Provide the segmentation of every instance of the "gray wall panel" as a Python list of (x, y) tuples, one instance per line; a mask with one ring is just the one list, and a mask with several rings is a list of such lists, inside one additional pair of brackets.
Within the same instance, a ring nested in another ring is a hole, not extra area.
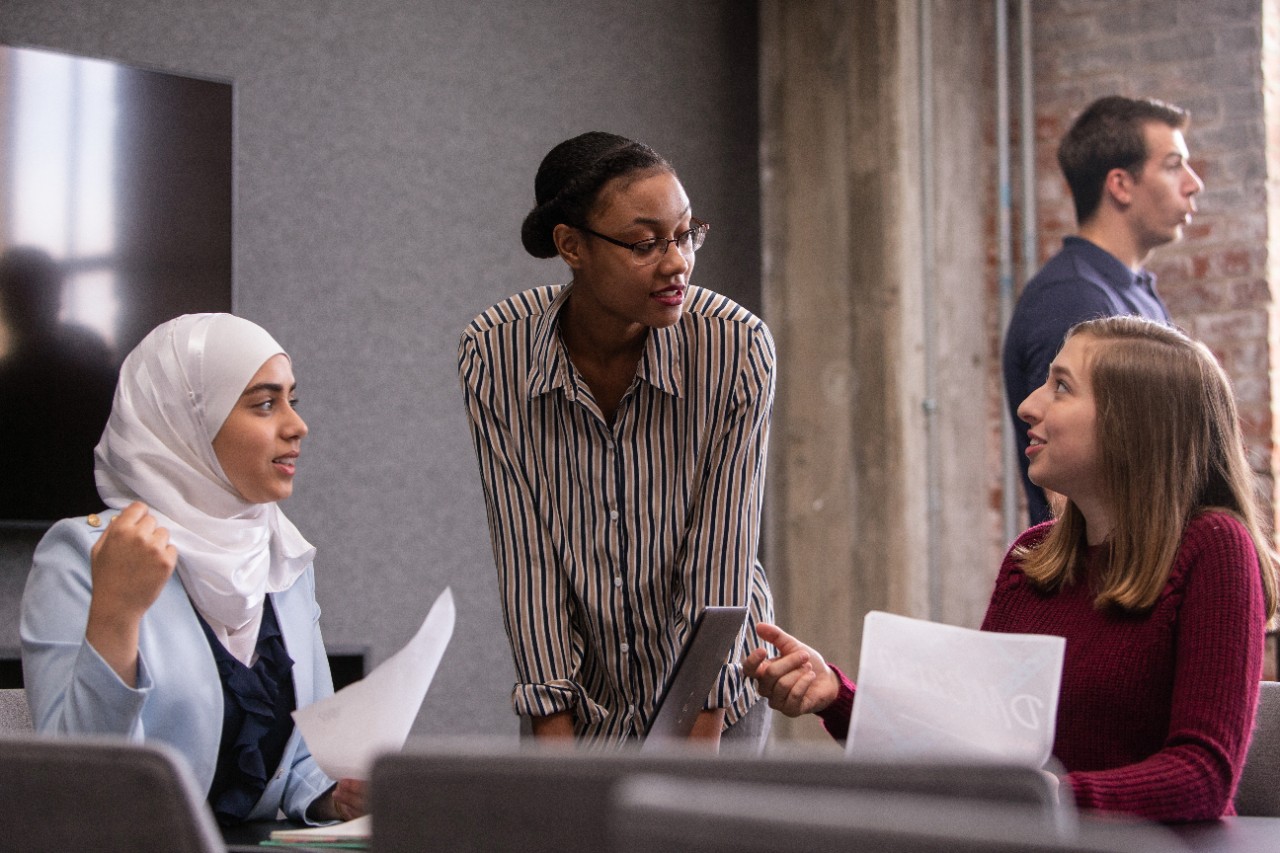
[[(480, 490), (455, 374), (456, 337), (469, 318), (501, 297), (531, 285), (565, 280), (562, 264), (528, 258), (519, 247), (518, 225), (532, 202), (532, 176), (542, 155), (554, 142), (587, 129), (604, 129), (644, 139), (676, 163), (698, 213), (715, 224), (694, 279), (759, 309), (756, 4), (731, 0), (695, 3), (588, 0), (501, 2), (494, 0), (114, 0), (0, 0), (0, 40), (234, 81), (236, 89), (235, 310), (269, 328), (293, 354), (311, 434), (305, 444), (297, 493), (285, 509), (319, 548), (318, 579), (325, 634), (331, 645), (367, 645), (378, 662), (408, 640), (437, 592), (452, 585), (460, 612), (457, 632), (417, 725), (420, 732), (515, 732), (507, 698), (513, 672), (501, 623)], [(16, 646), (17, 590), (29, 559), (30, 538), (5, 533), (0, 540), (0, 646)]]

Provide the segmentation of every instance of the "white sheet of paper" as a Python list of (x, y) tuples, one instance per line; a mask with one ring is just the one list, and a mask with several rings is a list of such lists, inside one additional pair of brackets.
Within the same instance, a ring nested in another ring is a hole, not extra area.
[(1054, 737), (1065, 640), (1055, 636), (985, 632), (873, 611), (865, 619), (857, 687), (846, 750), (850, 757), (899, 760), (920, 759), (995, 761), (1042, 767), (1050, 758)]
[(293, 716), (304, 739), (320, 768), (332, 779), (351, 778), (368, 779), (373, 760), (381, 753), (397, 751), (403, 746), (451, 637), (455, 622), (455, 609), (451, 590), (446, 588), (436, 600), (417, 633), (406, 646), (387, 659), (366, 676), (328, 697), (294, 712)]
[(365, 815), (350, 821), (331, 825), (284, 830), (275, 830), (270, 833), (270, 840), (295, 844), (353, 841), (368, 841), (371, 836), (371, 815)]

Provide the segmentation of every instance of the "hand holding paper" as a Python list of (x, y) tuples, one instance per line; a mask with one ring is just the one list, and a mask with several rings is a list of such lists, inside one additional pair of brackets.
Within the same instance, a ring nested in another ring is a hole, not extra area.
[(295, 711), (292, 716), (318, 765), (331, 778), (367, 779), (374, 759), (381, 753), (399, 750), (403, 746), (453, 632), (455, 621), (455, 609), (451, 590), (446, 588), (433, 605), (418, 632), (406, 646), (386, 660), (361, 680), (346, 687), (332, 696)]

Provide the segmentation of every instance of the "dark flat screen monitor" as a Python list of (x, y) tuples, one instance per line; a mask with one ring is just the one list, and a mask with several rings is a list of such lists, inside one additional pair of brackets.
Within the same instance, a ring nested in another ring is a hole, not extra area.
[(94, 483), (92, 454), (107, 418), (121, 360), (152, 327), (182, 313), (232, 310), (233, 97), (232, 84), (31, 48), (0, 45), (0, 326), (0, 527), (43, 527), (60, 518), (102, 510)]

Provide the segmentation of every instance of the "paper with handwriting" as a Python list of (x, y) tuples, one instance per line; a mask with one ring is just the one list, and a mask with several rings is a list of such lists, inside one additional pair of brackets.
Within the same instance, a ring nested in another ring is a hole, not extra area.
[(852, 758), (888, 760), (968, 760), (1043, 766), (1051, 756), (1065, 643), (1063, 637), (986, 632), (874, 611), (865, 618), (857, 686), (846, 753)]

